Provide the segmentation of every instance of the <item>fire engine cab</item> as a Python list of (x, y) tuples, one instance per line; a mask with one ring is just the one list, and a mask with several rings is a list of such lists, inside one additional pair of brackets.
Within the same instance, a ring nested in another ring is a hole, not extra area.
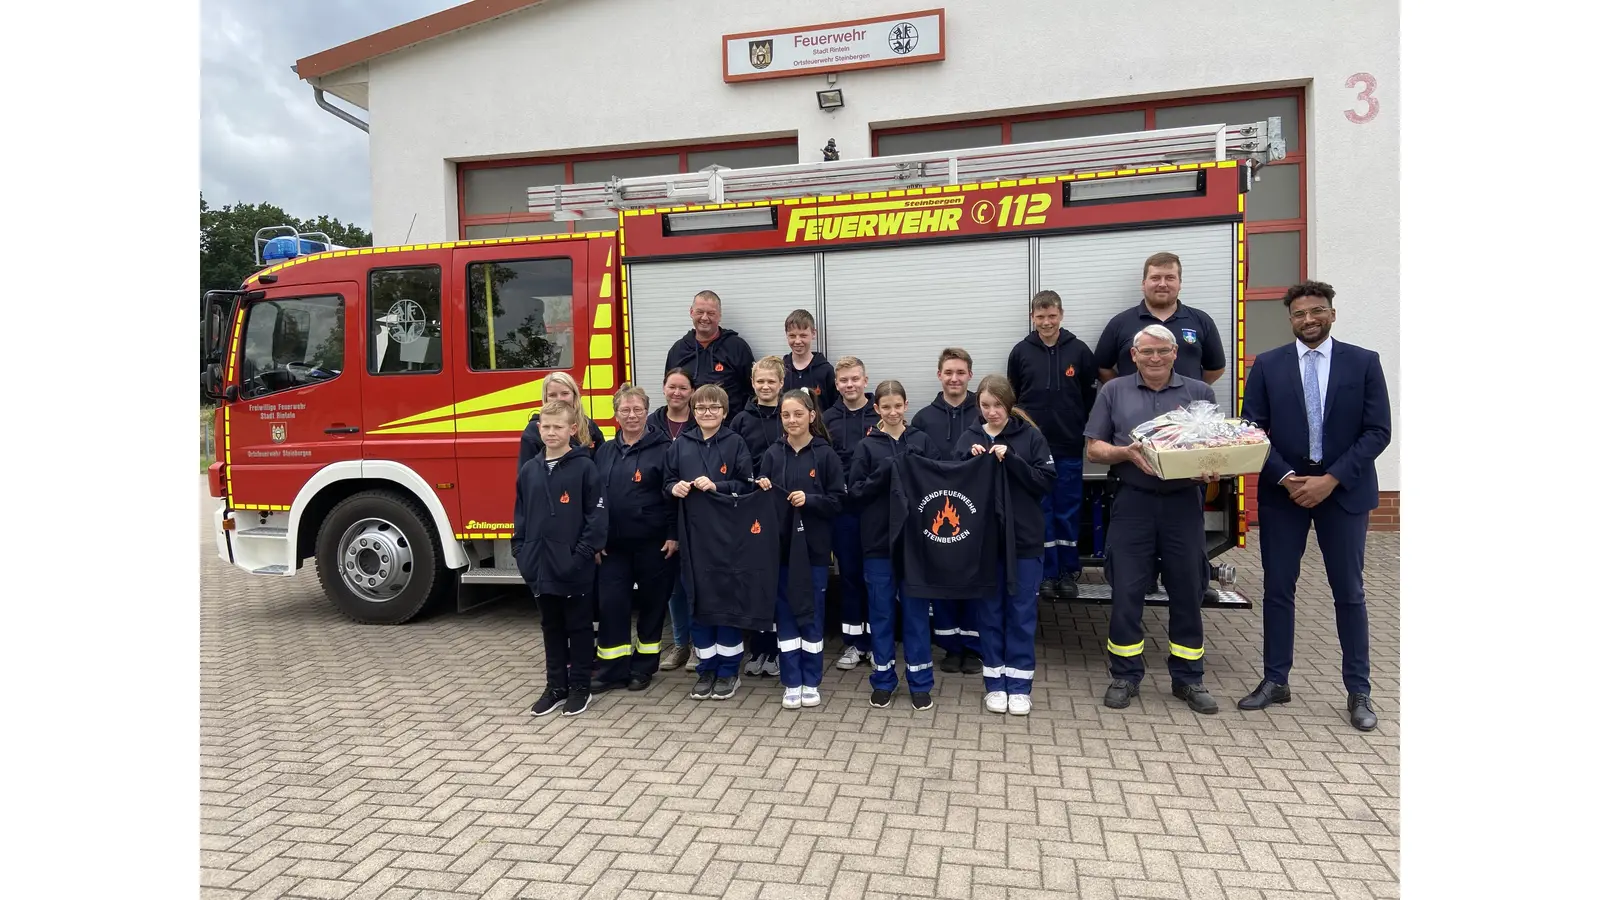
[[(1010, 348), (1029, 332), (1029, 300), (1038, 289), (1055, 289), (1064, 299), (1063, 325), (1093, 347), (1111, 316), (1138, 303), (1142, 261), (1156, 251), (1175, 252), (1183, 261), (1182, 302), (1208, 312), (1222, 331), (1229, 365), (1216, 386), (1219, 403), (1236, 412), (1243, 389), (1244, 209), (1255, 172), (1285, 153), (1277, 119), (1240, 125), (1203, 126), (915, 155), (694, 173), (529, 189), (528, 211), (557, 220), (604, 219), (613, 230), (353, 249), (328, 246), (323, 235), (258, 235), (258, 270), (237, 290), (210, 291), (203, 300), (202, 390), (219, 402), (214, 424), (219, 457), (209, 469), (217, 554), (236, 567), (259, 576), (288, 577), (313, 558), (328, 598), (348, 617), (367, 623), (402, 624), (432, 602), (477, 585), (519, 585), (509, 547), (519, 437), (541, 405), (543, 378), (559, 369), (578, 381), (583, 408), (609, 438), (615, 430), (612, 396), (624, 380), (639, 383), (659, 406), (667, 350), (687, 329), (691, 297), (706, 288), (722, 296), (724, 328), (738, 331), (757, 356), (785, 353), (784, 317), (807, 308), (818, 322), (817, 351), (863, 358), (871, 381), (899, 378), (917, 409), (937, 395), (936, 361), (942, 347), (961, 346), (973, 356), (975, 378), (1004, 370)], [(1245, 542), (1244, 479), (1233, 479), (1210, 490), (1205, 519), (1211, 557)], [(1101, 565), (1107, 508), (1105, 467), (1086, 464), (1080, 553), (1087, 568)], [(1084, 583), (1080, 600), (1108, 602), (1106, 585)], [(1220, 605), (1249, 605), (1239, 594), (1224, 590)], [(1231, 583), (1231, 567), (1213, 566), (1221, 587)]]

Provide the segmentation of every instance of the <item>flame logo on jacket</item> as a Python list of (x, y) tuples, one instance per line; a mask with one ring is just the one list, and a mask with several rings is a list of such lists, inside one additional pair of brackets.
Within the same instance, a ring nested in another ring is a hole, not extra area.
[(638, 483), (642, 481), (642, 472), (637, 468), (632, 478), (633, 482)]
[(570, 498), (568, 492), (564, 491), (560, 497), (559, 502), (563, 504), (566, 504), (570, 502)]
[(727, 466), (724, 462), (719, 469), (719, 474), (727, 474)]
[(948, 525), (951, 529), (951, 536), (960, 534), (959, 519), (956, 509), (950, 499), (946, 497), (944, 506), (936, 515), (930, 528), (932, 534), (939, 535), (942, 525)]
[(758, 519), (751, 525), (750, 533), (755, 534), (761, 534), (761, 525)]

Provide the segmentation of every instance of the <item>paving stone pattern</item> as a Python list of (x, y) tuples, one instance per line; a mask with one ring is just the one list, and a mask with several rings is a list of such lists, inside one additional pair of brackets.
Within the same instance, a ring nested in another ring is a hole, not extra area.
[[(1258, 681), (1260, 612), (1205, 612), (1207, 682), (1223, 708), (1217, 716), (1197, 716), (1171, 696), (1164, 667), (1165, 611), (1146, 611), (1148, 679), (1129, 710), (1103, 708), (1107, 608), (1072, 605), (1041, 608), (1035, 707), (1028, 718), (984, 713), (981, 677), (937, 674), (934, 709), (914, 714), (903, 688), (887, 711), (868, 706), (867, 666), (836, 671), (837, 638), (829, 639), (822, 707), (783, 711), (776, 679), (749, 679), (732, 702), (691, 701), (685, 672), (664, 673), (647, 692), (605, 694), (581, 717), (534, 720), (525, 712), (544, 686), (541, 644), (533, 602), (504, 602), (464, 614), (446, 611), (394, 629), (350, 624), (322, 598), (312, 566), (287, 579), (249, 577), (216, 560), (206, 518), (201, 523), (201, 881), (203, 898), (331, 898), (335, 900), (440, 900), (444, 898), (997, 898), (1156, 898), (1397, 897), (1399, 863), (1398, 534), (1373, 534), (1366, 557), (1378, 730), (1362, 735), (1347, 723), (1330, 598), (1313, 538), (1301, 584), (1293, 703), (1248, 716), (1232, 705)], [(1259, 557), (1251, 548), (1231, 552), (1243, 593), (1259, 598)]]

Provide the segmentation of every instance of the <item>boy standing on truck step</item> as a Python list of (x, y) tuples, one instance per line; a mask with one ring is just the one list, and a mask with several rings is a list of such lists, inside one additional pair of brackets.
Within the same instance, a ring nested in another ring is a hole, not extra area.
[(818, 409), (826, 411), (836, 403), (838, 398), (834, 367), (823, 354), (813, 352), (812, 348), (816, 335), (814, 316), (807, 310), (797, 309), (789, 314), (785, 321), (786, 341), (792, 351), (783, 358), (785, 372), (783, 392), (801, 388), (811, 393)]
[[(834, 518), (833, 551), (839, 566), (841, 586), (839, 601), (840, 625), (845, 647), (835, 666), (842, 670), (853, 669), (870, 651), (870, 639), (866, 632), (866, 590), (858, 504), (847, 499), (843, 510)], [(835, 368), (839, 400), (824, 412), (823, 419), (833, 447), (844, 468), (848, 471), (853, 453), (878, 418), (874, 410), (874, 396), (866, 391), (867, 374), (864, 362), (853, 355), (840, 358)]]
[[(755, 395), (733, 419), (730, 426), (744, 441), (751, 457), (755, 477), (762, 476), (762, 463), (766, 450), (781, 439), (783, 431), (779, 418), (779, 396), (783, 389), (784, 359), (769, 355), (757, 361), (752, 368), (752, 385)], [(750, 657), (744, 673), (751, 676), (777, 676), (779, 672), (779, 648), (775, 630), (749, 632), (746, 636)]]
[(547, 670), (547, 687), (530, 711), (536, 716), (545, 716), (564, 706), (563, 716), (579, 715), (588, 708), (595, 648), (593, 591), (601, 552), (607, 541), (608, 520), (597, 470), (589, 455), (572, 450), (571, 443), (579, 428), (577, 408), (562, 400), (544, 405), (539, 426), (544, 453), (528, 461), (518, 473), (512, 547), (519, 571), (537, 600), (540, 611)]

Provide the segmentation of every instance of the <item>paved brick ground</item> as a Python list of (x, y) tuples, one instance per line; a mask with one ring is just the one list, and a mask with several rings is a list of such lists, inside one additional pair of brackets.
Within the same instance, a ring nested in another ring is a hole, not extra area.
[[(1102, 708), (1107, 612), (1098, 606), (1043, 609), (1034, 713), (1026, 719), (984, 713), (979, 676), (940, 676), (932, 712), (913, 716), (903, 692), (892, 710), (870, 709), (865, 668), (825, 675), (823, 707), (784, 712), (776, 688), (744, 689), (733, 702), (690, 702), (687, 675), (671, 672), (644, 694), (609, 693), (581, 718), (534, 720), (524, 713), (542, 687), (540, 640), (532, 604), (504, 604), (462, 615), (447, 612), (397, 629), (348, 624), (323, 600), (311, 568), (284, 580), (246, 577), (216, 561), (202, 522), (201, 881), (205, 898), (659, 898), (1116, 897), (1251, 900), (1287, 896), (1398, 897), (1398, 534), (1373, 535), (1367, 551), (1378, 731), (1360, 735), (1346, 722), (1330, 602), (1320, 565), (1308, 565), (1302, 585), (1293, 704), (1248, 717), (1231, 706), (1257, 679), (1260, 612), (1206, 612), (1208, 681), (1224, 710), (1201, 718), (1171, 698), (1158, 650), (1146, 654), (1156, 676), (1130, 710)], [(1259, 596), (1259, 565), (1253, 550), (1232, 553), (1246, 595)], [(1165, 612), (1151, 611), (1146, 630), (1164, 640)]]

